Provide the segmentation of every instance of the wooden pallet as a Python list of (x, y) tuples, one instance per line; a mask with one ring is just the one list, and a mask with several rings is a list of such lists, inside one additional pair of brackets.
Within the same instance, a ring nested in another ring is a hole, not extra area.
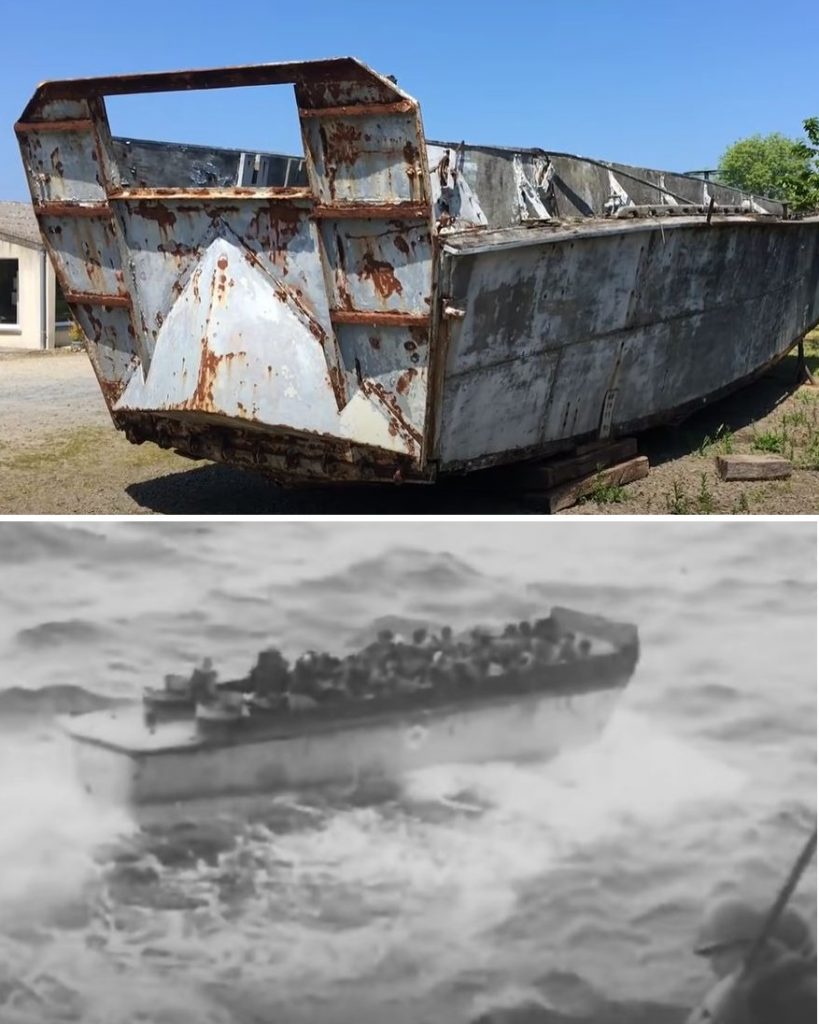
[(575, 505), (580, 499), (591, 494), (599, 487), (623, 485), (648, 476), (649, 467), (648, 458), (638, 455), (636, 438), (627, 438), (608, 442), (595, 442), (577, 447), (572, 455), (540, 463), (527, 464), (515, 467), (513, 478), (515, 486), (520, 489), (526, 502), (541, 511), (555, 513)]

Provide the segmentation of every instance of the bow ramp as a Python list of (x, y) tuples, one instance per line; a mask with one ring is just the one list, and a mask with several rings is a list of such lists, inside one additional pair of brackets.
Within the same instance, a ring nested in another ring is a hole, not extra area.
[(189, 276), (178, 299), (174, 302), (157, 335), (148, 374), (134, 373), (114, 409), (138, 411), (197, 412), (265, 424), (285, 424), (295, 430), (355, 439), (357, 429), (364, 432), (371, 442), (392, 451), (404, 451), (404, 440), (395, 429), (391, 434), (389, 412), (364, 389), (358, 388), (351, 397), (331, 386), (338, 377), (326, 357), (327, 338), (319, 322), (302, 306), (281, 279), (264, 270), (252, 252), (237, 242), (217, 235)]
[[(193, 456), (208, 456), (257, 466), (281, 478), (423, 476), (432, 284), (431, 210), (429, 176), (418, 104), (388, 80), (351, 58), (335, 60), (47, 83), (41, 85), (16, 127), (37, 213), (63, 291), (87, 337), (90, 354), (115, 423), (135, 441), (150, 439)], [(105, 95), (292, 83), (306, 152), (303, 158), (213, 150), (200, 159), (191, 147), (118, 139), (109, 132)], [(203, 168), (213, 180), (202, 187)]]

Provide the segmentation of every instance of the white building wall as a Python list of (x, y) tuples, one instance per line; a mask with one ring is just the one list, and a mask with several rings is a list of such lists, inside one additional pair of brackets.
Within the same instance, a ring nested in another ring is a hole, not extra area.
[(41, 254), (39, 250), (6, 241), (0, 239), (0, 259), (16, 259), (18, 263), (18, 292), (17, 327), (0, 323), (0, 346), (19, 348), (41, 348), (41, 313), (40, 300)]
[(58, 346), (72, 344), (69, 326), (57, 326), (55, 322), (56, 304), (56, 281), (52, 263), (39, 250), (0, 239), (0, 259), (16, 259), (18, 263), (18, 322), (16, 326), (0, 324), (0, 347), (27, 349), (40, 349), (42, 345), (42, 317), (41, 294), (42, 268), (45, 264), (46, 308), (46, 347), (50, 349)]

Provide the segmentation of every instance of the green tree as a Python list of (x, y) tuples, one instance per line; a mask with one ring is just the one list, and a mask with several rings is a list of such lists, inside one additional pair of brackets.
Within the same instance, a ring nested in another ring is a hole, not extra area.
[(788, 185), (794, 210), (819, 210), (819, 117), (811, 117), (802, 122), (807, 141), (798, 141), (798, 148), (805, 162), (803, 170), (794, 176)]
[(764, 195), (787, 202), (794, 210), (805, 211), (819, 207), (819, 118), (807, 118), (802, 125), (808, 140), (788, 138), (778, 132), (767, 136), (755, 135), (736, 142), (725, 151), (719, 163), (720, 178), (724, 183), (760, 195)]

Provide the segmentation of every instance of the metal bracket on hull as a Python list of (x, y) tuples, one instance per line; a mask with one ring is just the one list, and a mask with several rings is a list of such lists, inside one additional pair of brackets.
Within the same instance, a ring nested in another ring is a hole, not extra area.
[(615, 388), (607, 390), (604, 399), (600, 425), (598, 437), (602, 440), (607, 440), (610, 436), (614, 410), (619, 389)]

